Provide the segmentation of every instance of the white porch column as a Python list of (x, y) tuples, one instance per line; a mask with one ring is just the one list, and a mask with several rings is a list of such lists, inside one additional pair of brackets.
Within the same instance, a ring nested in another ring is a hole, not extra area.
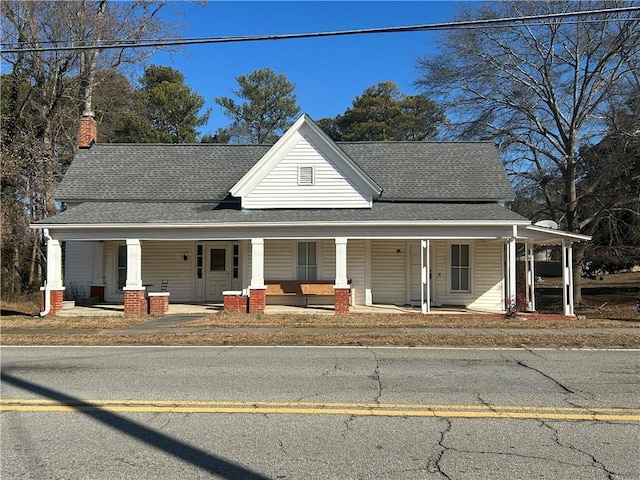
[(264, 279), (264, 238), (251, 238), (252, 255), (251, 278), (250, 288), (265, 288)]
[(534, 244), (526, 244), (526, 257), (525, 261), (526, 269), (526, 297), (528, 304), (528, 311), (535, 311), (535, 267)]
[(365, 296), (365, 305), (369, 306), (373, 305), (372, 300), (372, 287), (371, 272), (372, 264), (371, 243), (371, 239), (365, 239), (365, 272), (364, 277), (365, 286), (364, 284)]
[(337, 237), (335, 240), (336, 255), (335, 288), (349, 288), (347, 273), (347, 238), (343, 237)]
[[(514, 305), (516, 300), (516, 238), (515, 235), (507, 240), (507, 290), (506, 295), (508, 304)], [(510, 305), (506, 305), (507, 308)]]
[(104, 286), (103, 260), (104, 246), (103, 242), (93, 242), (93, 269), (92, 286)]
[(421, 243), (421, 313), (425, 314), (430, 313), (430, 305), (431, 301), (430, 296), (430, 240), (422, 240)]
[(142, 256), (140, 240), (136, 239), (126, 239), (127, 260), (126, 283), (125, 290), (142, 290), (143, 288), (141, 274), (141, 270)]
[(562, 240), (563, 278), (563, 314), (567, 316), (573, 316), (574, 314), (573, 279), (572, 266), (572, 246), (571, 242), (567, 240)]
[(62, 251), (60, 241), (55, 239), (49, 238), (47, 242), (47, 286), (49, 290), (64, 290), (62, 279)]
[(240, 240), (240, 253), (241, 263), (242, 271), (241, 269), (243, 294), (245, 294), (250, 284), (249, 267), (249, 242), (246, 240)]

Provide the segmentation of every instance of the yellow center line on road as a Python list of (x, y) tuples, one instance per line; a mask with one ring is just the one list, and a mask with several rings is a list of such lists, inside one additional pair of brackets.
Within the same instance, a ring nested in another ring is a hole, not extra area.
[(429, 417), (488, 418), (578, 420), (640, 422), (640, 408), (570, 407), (497, 405), (475, 405), (368, 403), (237, 401), (149, 400), (121, 400), (105, 399), (81, 400), (74, 402), (62, 402), (46, 399), (1, 399), (0, 404), (0, 411), (53, 412), (99, 410), (115, 412), (162, 413), (211, 413), (339, 415)]

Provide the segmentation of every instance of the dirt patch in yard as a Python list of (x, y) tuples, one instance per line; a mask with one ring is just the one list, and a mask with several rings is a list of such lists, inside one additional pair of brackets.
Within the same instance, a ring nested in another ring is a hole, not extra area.
[[(583, 304), (575, 307), (575, 314), (592, 320), (603, 319), (636, 322), (640, 321), (640, 314), (636, 308), (640, 287), (640, 272), (635, 272), (631, 274), (620, 274), (610, 276), (613, 280), (606, 281), (594, 280), (588, 280), (582, 288)], [(543, 313), (562, 313), (562, 288), (536, 285), (536, 308)], [(626, 284), (616, 275), (625, 275)]]

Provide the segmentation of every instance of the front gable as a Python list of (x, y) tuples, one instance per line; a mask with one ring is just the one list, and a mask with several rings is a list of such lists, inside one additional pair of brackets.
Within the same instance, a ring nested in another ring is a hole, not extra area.
[(231, 195), (240, 198), (243, 209), (281, 209), (304, 208), (310, 209), (339, 208), (371, 208), (372, 202), (381, 194), (381, 188), (344, 153), (307, 115), (303, 115), (294, 124), (271, 148), (230, 190)]

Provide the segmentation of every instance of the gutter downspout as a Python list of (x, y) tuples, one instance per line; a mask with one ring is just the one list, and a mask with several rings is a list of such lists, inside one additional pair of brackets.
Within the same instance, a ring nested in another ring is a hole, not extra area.
[[(44, 286), (40, 289), (44, 291), (44, 311), (40, 312), (40, 318), (48, 315), (50, 311), (51, 306), (50, 291), (51, 291), (46, 280), (45, 279)], [(53, 238), (49, 234), (49, 229), (43, 229), (43, 235), (47, 242)]]

